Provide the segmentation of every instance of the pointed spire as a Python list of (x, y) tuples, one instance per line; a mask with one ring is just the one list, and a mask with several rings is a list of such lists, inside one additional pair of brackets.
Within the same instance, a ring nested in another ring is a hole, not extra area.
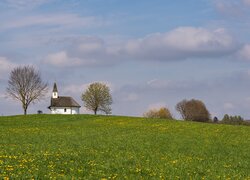
[(56, 83), (54, 83), (53, 92), (58, 92)]
[(53, 91), (52, 94), (52, 98), (58, 98), (58, 92), (56, 83), (54, 83)]

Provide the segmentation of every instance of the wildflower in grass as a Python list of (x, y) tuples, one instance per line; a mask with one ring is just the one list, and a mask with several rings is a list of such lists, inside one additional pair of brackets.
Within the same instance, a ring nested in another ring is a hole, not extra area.
[(151, 172), (149, 175), (152, 177), (158, 175), (154, 172)]
[(80, 173), (84, 171), (82, 169), (78, 169), (79, 174)]
[(225, 164), (224, 166), (223, 164), (223, 167), (227, 168), (231, 167), (230, 163), (229, 165)]
[(3, 156), (6, 158), (13, 159), (17, 159), (17, 156)]
[(179, 161), (177, 160), (172, 161), (173, 164), (175, 164)]
[(51, 154), (47, 151), (45, 151), (44, 156), (49, 156)]
[(119, 174), (115, 174), (110, 178), (112, 179), (116, 179), (118, 175)]
[(203, 161), (204, 159), (200, 157), (197, 157), (198, 162), (199, 161)]
[(96, 166), (97, 164), (96, 165), (95, 161), (90, 161), (87, 163), (91, 166)]
[(11, 171), (15, 169), (13, 168), (15, 167), (8, 165), (6, 168), (7, 171)]
[(141, 169), (140, 168), (136, 168), (136, 172), (139, 173), (141, 172)]
[(26, 159), (22, 159), (21, 162), (23, 163), (27, 163), (29, 161)]
[(54, 168), (53, 164), (51, 164), (47, 167), (50, 168)]

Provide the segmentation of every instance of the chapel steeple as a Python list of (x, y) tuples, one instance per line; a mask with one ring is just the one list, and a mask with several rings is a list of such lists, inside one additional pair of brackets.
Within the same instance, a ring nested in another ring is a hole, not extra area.
[(54, 83), (52, 95), (52, 98), (58, 98), (58, 92), (56, 83)]

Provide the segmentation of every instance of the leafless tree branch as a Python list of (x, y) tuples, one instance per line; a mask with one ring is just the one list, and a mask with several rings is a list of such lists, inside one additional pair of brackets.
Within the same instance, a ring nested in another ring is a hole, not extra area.
[(42, 81), (40, 73), (38, 71), (37, 72), (33, 66), (27, 66), (21, 67), (22, 66), (15, 68), (11, 71), (10, 76), (8, 82), (8, 86), (6, 90), (7, 94), (14, 99), (19, 101), (22, 103), (22, 107), (26, 116), (27, 112), (28, 107), (31, 103), (35, 103), (45, 96), (46, 93), (48, 89), (48, 84)]

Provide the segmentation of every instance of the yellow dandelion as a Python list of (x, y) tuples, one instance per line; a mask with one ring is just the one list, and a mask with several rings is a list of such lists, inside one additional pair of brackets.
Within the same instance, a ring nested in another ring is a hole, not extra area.
[(172, 161), (173, 164), (175, 164), (179, 161), (177, 160)]
[(228, 166), (226, 163), (223, 167), (227, 168), (231, 167), (230, 163)]
[(136, 172), (138, 173), (142, 171), (141, 170), (140, 168), (136, 168)]
[(15, 169), (13, 168), (15, 167), (8, 165), (6, 168), (7, 171), (11, 171)]

